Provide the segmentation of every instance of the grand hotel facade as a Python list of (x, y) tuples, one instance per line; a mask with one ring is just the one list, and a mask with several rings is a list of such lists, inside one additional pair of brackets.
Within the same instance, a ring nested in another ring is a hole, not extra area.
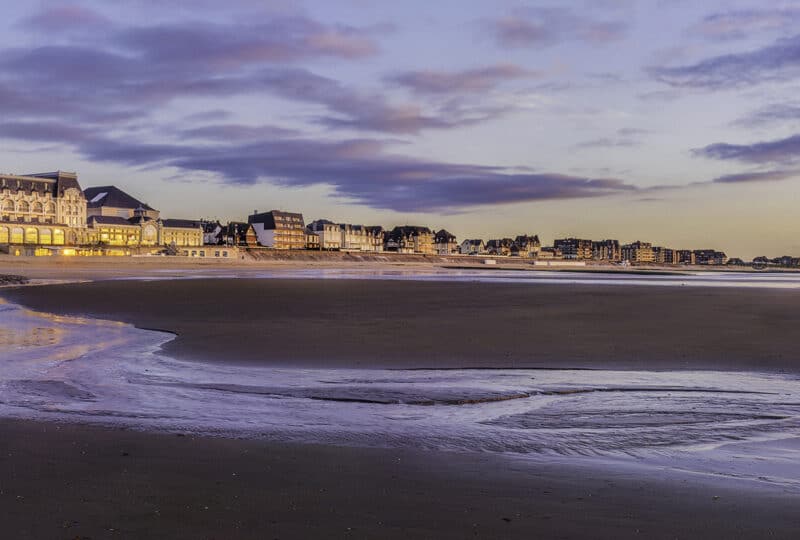
[(202, 246), (202, 229), (197, 221), (161, 219), (157, 210), (147, 207), (148, 212), (136, 212), (143, 204), (115, 188), (133, 208), (113, 208), (114, 216), (108, 216), (109, 207), (101, 201), (89, 202), (79, 184), (76, 173), (58, 172), (21, 175), (0, 174), (0, 250), (4, 245), (10, 253), (19, 254), (33, 250), (53, 250), (65, 246), (80, 246), (131, 249), (173, 245), (177, 247)]

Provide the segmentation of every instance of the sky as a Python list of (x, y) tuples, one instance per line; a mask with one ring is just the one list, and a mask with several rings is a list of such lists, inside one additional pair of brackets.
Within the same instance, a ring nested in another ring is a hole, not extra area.
[(560, 237), (638, 239), (680, 249), (716, 248), (738, 257), (800, 255), (800, 229), (796, 219), (800, 193), (800, 2), (651, 0), (504, 1), (498, 0), (380, 1), (139, 0), (52, 2), (2, 0), (4, 16), (0, 22), (0, 172), (21, 174), (57, 170), (77, 171), (82, 187), (114, 184), (171, 217), (245, 220), (251, 212), (278, 209), (303, 212), (305, 218), (388, 226), (411, 224), (447, 229), (462, 239), (538, 234), (546, 245)]

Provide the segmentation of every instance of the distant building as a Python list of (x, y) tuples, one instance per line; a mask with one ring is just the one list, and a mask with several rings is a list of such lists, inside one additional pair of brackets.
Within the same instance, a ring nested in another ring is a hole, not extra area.
[(221, 244), (230, 246), (251, 247), (255, 247), (259, 245), (258, 237), (256, 233), (255, 229), (251, 223), (239, 222), (232, 221), (223, 227), (222, 238)]
[(255, 213), (248, 218), (248, 222), (252, 225), (256, 233), (259, 243), (263, 246), (275, 249), (306, 249), (306, 235), (302, 214), (279, 211), (274, 210), (266, 213)]
[(449, 255), (458, 253), (459, 247), (455, 236), (446, 230), (442, 229), (434, 233), (434, 246), (435, 252), (439, 255)]
[(201, 220), (200, 224), (203, 229), (203, 245), (218, 245), (223, 243), (223, 225), (218, 221)]
[(622, 260), (634, 263), (655, 263), (655, 253), (651, 244), (645, 242), (637, 241), (630, 244), (623, 245), (621, 248), (621, 254)]
[(703, 249), (699, 250), (694, 250), (695, 264), (700, 265), (725, 265), (728, 259), (726, 253), (710, 249)]
[(541, 244), (538, 235), (520, 235), (515, 238), (511, 250), (511, 254), (521, 257), (528, 258), (537, 258), (541, 250)]
[(567, 238), (565, 239), (558, 239), (554, 241), (553, 247), (557, 249), (561, 252), (563, 259), (591, 260), (593, 257), (593, 242), (590, 240), (574, 238)]
[(486, 252), (491, 255), (508, 256), (511, 254), (511, 250), (514, 244), (513, 240), (509, 238), (503, 238), (501, 239), (491, 239), (486, 244)]
[(115, 186), (89, 187), (83, 192), (87, 199), (88, 227), (84, 243), (92, 245), (127, 247), (182, 246), (201, 246), (204, 242), (205, 231), (200, 221), (179, 219), (161, 218), (159, 212)]
[(618, 240), (612, 239), (605, 239), (607, 240), (596, 241), (592, 242), (592, 249), (593, 253), (592, 258), (595, 260), (601, 261), (618, 262), (622, 260), (621, 248)]
[(58, 172), (21, 175), (12, 175), (0, 174), (0, 245), (10, 244), (36, 246), (51, 246), (76, 245), (82, 241), (86, 226), (87, 205), (76, 174), (59, 171)]
[(484, 241), (480, 239), (466, 239), (460, 244), (459, 248), (459, 252), (463, 255), (476, 255), (485, 253), (486, 250)]
[(694, 265), (696, 262), (695, 253), (690, 250), (678, 250), (677, 253), (678, 264), (690, 265)]
[(394, 251), (399, 253), (434, 254), (433, 232), (427, 227), (417, 226), (404, 226), (400, 227), (396, 227), (385, 236), (385, 242), (384, 247), (385, 251)]
[(319, 234), (313, 231), (306, 227), (305, 233), (306, 243), (306, 250), (320, 250), (320, 238)]
[(307, 227), (308, 230), (318, 235), (318, 249), (325, 250), (337, 250), (341, 249), (342, 243), (342, 235), (339, 225), (327, 219), (321, 219), (311, 222)]
[(678, 264), (679, 259), (677, 251), (669, 248), (661, 247), (653, 247), (654, 258), (654, 262), (658, 264)]
[(382, 226), (366, 226), (365, 229), (369, 239), (371, 252), (384, 252), (384, 246), (386, 233)]
[(349, 251), (366, 252), (372, 251), (372, 239), (366, 227), (362, 225), (346, 224), (339, 224), (339, 228), (341, 236), (341, 249)]
[(562, 253), (560, 249), (555, 247), (547, 246), (549, 247), (542, 247), (539, 254), (539, 259), (548, 260), (555, 260), (562, 259)]

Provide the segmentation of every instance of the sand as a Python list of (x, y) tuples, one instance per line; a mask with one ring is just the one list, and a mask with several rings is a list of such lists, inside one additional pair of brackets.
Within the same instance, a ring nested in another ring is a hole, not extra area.
[(674, 473), (657, 472), (648, 474), (611, 465), (601, 470), (575, 462), (532, 463), (489, 455), (471, 455), (275, 444), (265, 442), (200, 438), (45, 423), (2, 421), (0, 425), (0, 529), (7, 538), (233, 539), (292, 538), (422, 538), (441, 539), (482, 538), (796, 538), (800, 529), (799, 496)]
[[(77, 425), (0, 420), (0, 535), (12, 538), (442, 538), (797, 538), (800, 531), (800, 494), (764, 483), (686, 473), (670, 469), (575, 458), (520, 458), (498, 455), (332, 447), (184, 436)], [(110, 281), (1, 290), (2, 297), (44, 311), (93, 315), (178, 333), (166, 347), (167, 354), (201, 361), (337, 367), (553, 367), (799, 371), (794, 333), (800, 318), (798, 291), (356, 281), (240, 280)]]
[(786, 290), (640, 286), (536, 285), (354, 280), (200, 279), (145, 282), (111, 281), (2, 290), (3, 297), (41, 311), (89, 315), (133, 323), (138, 327), (168, 330), (178, 336), (164, 347), (169, 355), (191, 360), (319, 367), (434, 368), (477, 367), (570, 367), (587, 368), (800, 371), (800, 357), (796, 345), (796, 330), (800, 325), (800, 290)]

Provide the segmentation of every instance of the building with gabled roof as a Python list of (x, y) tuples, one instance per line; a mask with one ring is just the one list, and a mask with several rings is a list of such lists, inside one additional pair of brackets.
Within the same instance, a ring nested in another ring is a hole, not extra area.
[(160, 216), (160, 212), (115, 186), (105, 186), (91, 187), (84, 190), (84, 194), (87, 200), (87, 216), (116, 216), (126, 218), (132, 218), (137, 210), (140, 210), (143, 215), (151, 219), (158, 219)]

